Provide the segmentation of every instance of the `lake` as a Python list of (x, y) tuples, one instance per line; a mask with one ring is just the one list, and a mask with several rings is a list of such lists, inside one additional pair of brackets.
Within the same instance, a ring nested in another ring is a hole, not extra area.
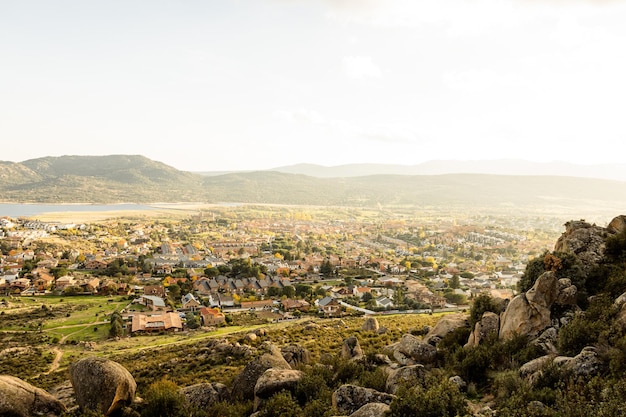
[(64, 212), (95, 212), (118, 211), (137, 211), (154, 210), (155, 208), (147, 205), (133, 204), (110, 204), (106, 205), (74, 204), (18, 204), (0, 203), (0, 217), (8, 216), (12, 218), (23, 217), (29, 217), (38, 215), (43, 213)]

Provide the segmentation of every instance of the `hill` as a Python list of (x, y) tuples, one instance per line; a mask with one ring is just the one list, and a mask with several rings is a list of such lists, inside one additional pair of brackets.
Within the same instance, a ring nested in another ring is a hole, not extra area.
[(7, 202), (50, 203), (105, 203), (204, 202), (209, 203), (230, 202), (260, 204), (319, 205), (375, 207), (400, 206), (466, 208), (464, 207), (518, 209), (523, 207), (550, 208), (566, 212), (572, 208), (579, 211), (583, 208), (615, 212), (626, 208), (626, 194), (617, 191), (624, 188), (624, 181), (556, 176), (538, 176), (471, 174), (418, 175), (379, 175), (321, 178), (310, 175), (285, 173), (273, 171), (242, 172), (208, 176), (178, 170), (165, 164), (140, 156), (112, 155), (108, 156), (68, 156), (39, 158), (18, 163), (0, 162), (0, 200)]
[[(413, 165), (367, 164), (349, 164), (330, 167), (312, 164), (299, 164), (274, 168), (272, 171), (296, 174), (302, 174), (322, 178), (367, 176), (376, 175), (431, 175), (454, 174), (475, 174), (539, 176), (564, 176), (615, 180), (626, 181), (626, 164), (594, 164), (586, 165), (555, 161), (551, 162), (535, 162), (511, 159), (502, 159), (500, 160), (465, 161), (453, 160), (435, 160)], [(214, 173), (203, 173), (208, 176)]]

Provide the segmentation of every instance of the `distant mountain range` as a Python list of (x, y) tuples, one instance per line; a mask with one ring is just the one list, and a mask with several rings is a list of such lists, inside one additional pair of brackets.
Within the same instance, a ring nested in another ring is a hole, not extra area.
[[(626, 213), (625, 181), (592, 178), (546, 175), (538, 170), (532, 175), (498, 175), (478, 173), (425, 175), (409, 174), (415, 170), (426, 169), (424, 164), (413, 167), (381, 165), (353, 165), (328, 168), (311, 165), (301, 165), (254, 172), (240, 172), (206, 175), (178, 170), (162, 163), (137, 155), (112, 155), (108, 156), (69, 156), (40, 158), (17, 163), (0, 161), (0, 201), (38, 203), (199, 202), (214, 203), (225, 202), (331, 206), (451, 208), (480, 207), (512, 210), (537, 209), (576, 210), (580, 207)], [(429, 169), (443, 171), (446, 164), (433, 163)], [(466, 165), (468, 170), (475, 165)]]
[(351, 164), (327, 167), (313, 164), (299, 164), (275, 168), (271, 171), (306, 175), (321, 178), (346, 177), (353, 177), (373, 175), (427, 175), (460, 174), (524, 175), (562, 176), (605, 179), (626, 181), (626, 164), (604, 164), (584, 165), (565, 162), (535, 162), (511, 159), (502, 159), (500, 160), (466, 161), (452, 160), (434, 160), (415, 165), (363, 164)]

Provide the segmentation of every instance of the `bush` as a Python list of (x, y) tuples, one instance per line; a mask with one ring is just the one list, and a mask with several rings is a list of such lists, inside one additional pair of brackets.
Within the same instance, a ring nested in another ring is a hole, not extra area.
[(427, 389), (419, 385), (409, 387), (405, 386), (401, 387), (397, 397), (390, 404), (390, 417), (412, 417), (416, 416), (425, 417), (453, 417), (459, 415), (465, 415), (467, 411), (464, 397), (456, 385), (446, 380), (441, 380), (430, 384)]
[(151, 417), (175, 417), (184, 415), (183, 411), (185, 403), (185, 399), (182, 393), (180, 393), (178, 386), (173, 382), (166, 379), (161, 380), (153, 383), (149, 386), (144, 395), (145, 405), (142, 411), (142, 416)]
[(258, 417), (303, 417), (302, 410), (298, 403), (288, 391), (282, 391), (269, 398), (261, 410), (258, 414)]

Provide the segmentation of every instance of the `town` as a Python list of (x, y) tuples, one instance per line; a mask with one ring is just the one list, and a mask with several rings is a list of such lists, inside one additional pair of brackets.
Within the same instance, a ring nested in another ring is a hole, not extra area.
[(167, 218), (139, 216), (87, 223), (66, 223), (25, 218), (0, 217), (0, 293), (5, 304), (12, 298), (52, 294), (70, 297), (89, 295), (128, 297), (129, 305), (122, 313), (126, 335), (132, 335), (227, 325), (237, 313), (251, 314), (268, 322), (286, 320), (308, 314), (331, 317), (353, 314), (378, 314), (463, 308), (478, 294), (486, 292), (495, 297), (511, 299), (528, 261), (548, 250), (560, 232), (559, 221), (549, 217), (449, 214), (336, 208), (248, 206), (244, 207), (214, 207)]

